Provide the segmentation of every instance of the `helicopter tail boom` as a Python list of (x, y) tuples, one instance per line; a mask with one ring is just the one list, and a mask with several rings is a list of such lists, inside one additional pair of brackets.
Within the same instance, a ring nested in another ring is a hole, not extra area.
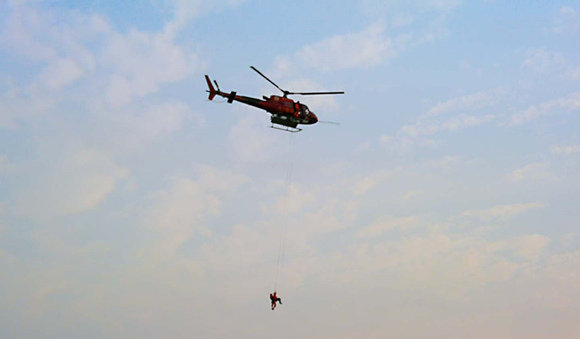
[(209, 93), (209, 97), (208, 98), (210, 101), (213, 100), (213, 99), (217, 93), (217, 92), (213, 86), (210, 79), (208, 75), (205, 75), (205, 78), (209, 88), (209, 90), (205, 91)]

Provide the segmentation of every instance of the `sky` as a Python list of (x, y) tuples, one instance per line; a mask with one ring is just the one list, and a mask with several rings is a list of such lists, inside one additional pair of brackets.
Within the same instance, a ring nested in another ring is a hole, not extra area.
[[(423, 0), (287, 1), (218, 0), (214, 1), (0, 0), (0, 305), (0, 337), (5, 338), (379, 338), (576, 338), (580, 330), (580, 55), (580, 1)], [(322, 120), (341, 123), (308, 125), (297, 135), (270, 129), (269, 114), (248, 106), (208, 100), (204, 74), (218, 81), (222, 90), (259, 98), (281, 93), (248, 67), (254, 66), (289, 91), (345, 91), (345, 95), (298, 97)], [(276, 288), (284, 303), (271, 312), (268, 295)]]

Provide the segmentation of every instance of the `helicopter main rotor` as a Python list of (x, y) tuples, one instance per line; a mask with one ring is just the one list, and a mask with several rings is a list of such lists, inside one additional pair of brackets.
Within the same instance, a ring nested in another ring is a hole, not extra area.
[(285, 99), (289, 95), (329, 95), (344, 94), (344, 92), (343, 91), (333, 92), (292, 92), (285, 90), (281, 88), (275, 83), (253, 66), (250, 66), (250, 67), (269, 82), (282, 92)]

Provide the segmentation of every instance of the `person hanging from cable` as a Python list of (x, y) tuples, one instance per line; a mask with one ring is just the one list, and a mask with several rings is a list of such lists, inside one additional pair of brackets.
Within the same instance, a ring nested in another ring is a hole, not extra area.
[(277, 293), (275, 290), (273, 294), (270, 294), (271, 305), (271, 309), (274, 310), (276, 307), (276, 302), (279, 302), (281, 306), (282, 304), (281, 299), (275, 294)]

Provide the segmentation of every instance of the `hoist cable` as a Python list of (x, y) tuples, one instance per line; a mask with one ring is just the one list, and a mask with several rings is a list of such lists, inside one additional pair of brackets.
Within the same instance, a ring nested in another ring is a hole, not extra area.
[(293, 133), (290, 133), (290, 137), (288, 151), (288, 156), (286, 178), (285, 196), (283, 201), (283, 205), (282, 216), (284, 219), (281, 225), (279, 245), (277, 268), (276, 273), (276, 277), (274, 287), (274, 291), (276, 291), (281, 275), (282, 268), (284, 264), (285, 256), (285, 239), (286, 233), (289, 223), (289, 210), (288, 206), (289, 202), (292, 179), (293, 161), (292, 154), (293, 156)]

